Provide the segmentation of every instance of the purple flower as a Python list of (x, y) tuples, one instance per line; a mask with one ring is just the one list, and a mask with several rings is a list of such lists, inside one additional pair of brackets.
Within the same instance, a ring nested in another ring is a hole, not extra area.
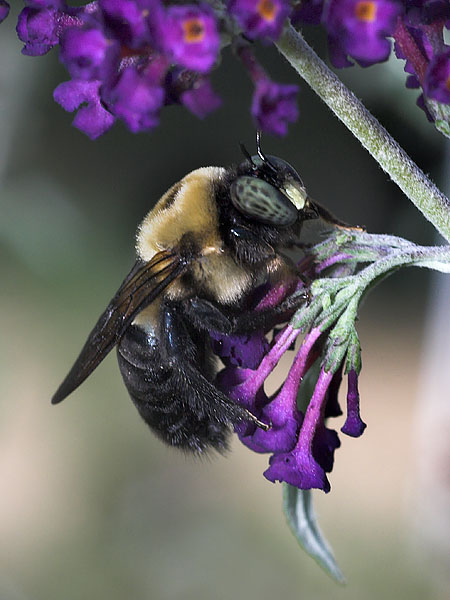
[(157, 69), (148, 69), (142, 73), (137, 71), (133, 66), (127, 67), (122, 72), (118, 81), (111, 89), (105, 90), (103, 96), (108, 107), (114, 115), (122, 119), (133, 133), (150, 130), (159, 124), (159, 113), (164, 101), (164, 90), (161, 84), (161, 72), (166, 64), (161, 63), (154, 65)]
[(351, 369), (348, 374), (347, 410), (347, 417), (344, 425), (341, 429), (342, 432), (352, 437), (357, 437), (361, 436), (367, 426), (360, 418), (358, 383), (358, 376), (355, 370)]
[[(289, 452), (274, 454), (269, 461), (270, 466), (264, 473), (265, 477), (272, 482), (283, 481), (301, 489), (317, 488), (327, 492), (331, 489), (326, 473), (329, 469), (334, 449), (339, 445), (337, 438), (331, 435), (327, 434), (322, 422), (326, 392), (333, 376), (332, 372), (326, 372), (322, 369), (307, 409), (305, 415), (296, 446)], [(314, 443), (315, 434), (319, 434), (319, 439)]]
[[(258, 416), (263, 422), (272, 424), (270, 430), (266, 431), (256, 427), (251, 439), (251, 443), (257, 446), (262, 451), (278, 453), (291, 451), (297, 441), (299, 429), (303, 421), (303, 414), (297, 409), (297, 398), (299, 387), (303, 377), (310, 366), (311, 357), (314, 346), (321, 334), (320, 329), (316, 328), (306, 335), (291, 367), (288, 375), (281, 389), (270, 402), (266, 403)], [(242, 440), (246, 445), (250, 445), (247, 441)]]
[(0, 23), (4, 21), (8, 15), (10, 10), (10, 6), (6, 0), (0, 0)]
[(323, 22), (327, 30), (329, 38), (330, 57), (335, 67), (344, 67), (352, 64), (347, 58), (347, 54), (354, 58), (363, 66), (368, 66), (375, 63), (385, 61), (389, 57), (391, 46), (386, 37), (393, 34), (397, 18), (402, 13), (402, 4), (397, 0), (330, 0), (323, 15)]
[(256, 122), (258, 128), (266, 132), (281, 136), (286, 135), (288, 123), (294, 122), (298, 116), (298, 112), (296, 98), (298, 91), (298, 87), (294, 85), (284, 85), (272, 82), (268, 78), (264, 78), (256, 82), (256, 86), (252, 102), (251, 111), (252, 115)]
[[(297, 290), (298, 280), (285, 281), (283, 280), (267, 288), (266, 285), (260, 287), (257, 291), (261, 296), (259, 300), (255, 294), (255, 299), (257, 302), (255, 308), (258, 311), (275, 307), (283, 301), (288, 295), (293, 293)], [(303, 285), (300, 281), (301, 287)]]
[(65, 65), (73, 78), (90, 80), (99, 79), (104, 79), (105, 73), (110, 71), (113, 64), (117, 62), (119, 50), (117, 43), (112, 42), (106, 38), (101, 30), (97, 29), (89, 29), (69, 28), (64, 33), (61, 40), (61, 60)]
[[(220, 39), (216, 14), (208, 4), (163, 4), (162, 0), (95, 0), (81, 6), (71, 7), (63, 0), (25, 0), (26, 8), (20, 13), (17, 26), (18, 37), (25, 43), (22, 53), (35, 56), (44, 54), (57, 45), (61, 46), (60, 58), (74, 80), (95, 82), (98, 106), (91, 98), (83, 108), (106, 107), (109, 117), (116, 116), (124, 120), (130, 130), (136, 132), (150, 129), (158, 124), (160, 107), (174, 103), (181, 104), (201, 119), (221, 105), (221, 100), (204, 74), (209, 72), (218, 58)], [(254, 79), (257, 90), (255, 94), (253, 108), (255, 119), (268, 131), (286, 133), (288, 122), (297, 117), (293, 86), (278, 86), (269, 82), (259, 83)], [(248, 26), (254, 29), (256, 36), (276, 37), (290, 8), (289, 0), (259, 0), (252, 5), (259, 19)], [(163, 77), (154, 77), (152, 64), (161, 60), (165, 62)], [(5, 16), (9, 5), (5, 0), (0, 0), (0, 19)], [(69, 105), (67, 96), (72, 88), (63, 86), (64, 93), (62, 103)], [(79, 98), (79, 90), (74, 86), (75, 100)], [(81, 117), (76, 116), (75, 123), (81, 122)], [(235, 4), (242, 9), (245, 4)], [(87, 115), (85, 109), (79, 114)]]
[(266, 354), (256, 370), (248, 369), (241, 369), (234, 367), (228, 367), (218, 374), (217, 381), (218, 387), (226, 393), (231, 398), (245, 407), (256, 416), (260, 417), (263, 406), (269, 402), (263, 390), (263, 383), (284, 353), (291, 345), (299, 334), (299, 331), (287, 326), (280, 334), (270, 351)]
[(251, 39), (264, 38), (275, 40), (280, 36), (285, 20), (291, 11), (291, 7), (288, 0), (231, 0), (228, 5), (228, 10), (237, 20), (246, 36)]
[(450, 47), (445, 45), (443, 39), (443, 25), (450, 26), (450, 21), (444, 23), (450, 16), (450, 2), (446, 0), (405, 0), (405, 13), (402, 18), (398, 19), (394, 33), (395, 41), (395, 51), (398, 58), (406, 59), (404, 70), (409, 74), (406, 80), (406, 88), (417, 88), (422, 87), (423, 93), (417, 98), (417, 105), (424, 110), (427, 118), (430, 122), (434, 122), (437, 117), (437, 112), (431, 103), (427, 102), (427, 98), (445, 104), (450, 104)]
[(58, 29), (58, 11), (51, 9), (35, 9), (27, 7), (22, 10), (19, 16), (16, 29), (18, 37), (25, 45), (22, 51), (23, 55), (38, 56), (46, 53), (59, 42)]
[(37, 56), (45, 54), (52, 48), (59, 43), (60, 37), (67, 27), (82, 26), (82, 17), (92, 12), (94, 3), (81, 7), (68, 7), (63, 0), (27, 0), (27, 7), (23, 9), (19, 15), (16, 30), (19, 38), (25, 45), (21, 52), (26, 55)]
[(262, 422), (270, 424), (270, 428), (267, 432), (260, 428), (255, 427), (252, 435), (246, 438), (240, 437), (242, 442), (253, 449), (258, 448), (258, 452), (270, 452), (277, 453), (290, 451), (295, 445), (298, 437), (298, 433), (303, 420), (303, 415), (297, 408), (296, 401), (297, 391), (286, 381), (281, 389), (269, 403), (268, 401), (263, 408), (259, 417)]
[(394, 33), (395, 43), (395, 52), (398, 58), (406, 60), (404, 71), (416, 77), (421, 84), (423, 83), (428, 64), (433, 56), (433, 48), (428, 38), (422, 30), (412, 27), (407, 26), (404, 19), (398, 19)]
[(256, 452), (270, 452), (274, 454), (269, 461), (269, 467), (264, 474), (270, 481), (284, 481), (302, 489), (319, 488), (329, 492), (330, 486), (325, 474), (332, 469), (335, 449), (339, 447), (340, 443), (336, 432), (325, 427), (323, 419), (328, 396), (328, 389), (334, 378), (336, 386), (341, 373), (341, 364), (336, 372), (321, 372), (304, 418), (297, 406), (297, 397), (300, 384), (316, 355), (315, 346), (321, 335), (321, 328), (313, 328), (306, 336), (284, 383), (281, 389), (270, 401), (263, 390), (263, 381), (293, 337), (293, 331), (287, 327), (270, 351), (265, 357), (256, 371), (249, 369), (227, 368), (218, 375), (217, 384), (228, 396), (246, 408), (261, 421), (271, 426), (267, 432), (251, 422), (236, 426), (236, 431), (242, 443)]
[(252, 334), (242, 334), (226, 335), (215, 332), (210, 333), (213, 343), (213, 350), (217, 356), (219, 356), (226, 365), (235, 366), (247, 369), (256, 369), (260, 363), (263, 357), (268, 351), (269, 345), (263, 333), (261, 332), (256, 332)]
[(295, 445), (300, 425), (302, 421), (302, 415), (296, 408), (295, 398), (292, 397), (292, 390), (287, 390), (286, 383), (283, 390), (270, 402), (261, 386), (257, 387), (258, 378), (255, 371), (248, 369), (240, 369), (233, 367), (227, 367), (217, 377), (217, 386), (231, 398), (243, 406), (262, 422), (270, 424), (270, 428), (267, 432), (259, 428), (255, 423), (250, 421), (236, 425), (235, 429), (241, 442), (252, 450), (259, 453), (288, 451)]
[[(243, 406), (259, 419), (263, 407), (268, 401), (267, 397), (263, 391), (262, 386), (259, 382), (259, 378), (255, 376), (257, 372), (250, 369), (242, 369), (230, 366), (222, 370), (217, 376), (215, 384), (231, 398)], [(250, 430), (253, 434), (256, 424), (249, 422), (238, 426), (238, 431), (244, 435), (249, 435)]]
[(115, 117), (103, 107), (100, 101), (99, 93), (100, 81), (94, 81), (88, 82), (79, 80), (65, 82), (59, 85), (54, 91), (53, 98), (67, 111), (72, 112), (79, 109), (73, 121), (73, 125), (88, 135), (91, 139), (95, 139), (101, 135), (113, 125)]
[(337, 431), (327, 428), (323, 422), (318, 425), (313, 439), (312, 448), (312, 454), (314, 458), (323, 469), (326, 472), (331, 472), (334, 464), (334, 451), (341, 446)]
[(213, 11), (206, 5), (184, 5), (180, 6), (170, 6), (167, 10), (166, 16), (160, 32), (162, 38), (158, 41), (173, 62), (192, 70), (205, 73), (211, 69), (217, 58), (220, 42), (217, 26)]
[(287, 124), (296, 120), (298, 116), (296, 97), (299, 88), (294, 85), (284, 85), (275, 83), (270, 80), (261, 66), (256, 60), (247, 42), (236, 45), (236, 52), (246, 68), (255, 86), (251, 109), (252, 116), (256, 122), (257, 128), (276, 135), (287, 135)]
[(212, 88), (210, 81), (206, 79), (202, 79), (194, 84), (192, 88), (181, 94), (181, 103), (185, 106), (195, 115), (200, 118), (203, 118), (221, 106), (222, 102), (221, 98), (216, 94)]
[[(277, 364), (281, 357), (291, 346), (301, 331), (288, 325), (276, 335), (270, 347), (266, 349), (249, 336), (226, 336), (211, 334), (218, 353), (227, 366), (217, 377), (216, 384), (229, 398), (244, 407), (262, 423), (269, 425), (268, 430), (249, 420), (234, 427), (241, 442), (256, 453), (272, 453), (264, 476), (270, 481), (285, 482), (301, 489), (319, 488), (328, 493), (330, 486), (327, 475), (333, 468), (335, 450), (340, 447), (338, 432), (326, 426), (326, 419), (342, 414), (337, 398), (344, 366), (350, 370), (348, 376), (347, 417), (341, 432), (354, 437), (361, 436), (366, 426), (360, 418), (357, 379), (361, 364), (359, 339), (354, 329), (349, 333), (347, 346), (337, 343), (332, 331), (327, 339), (330, 326), (329, 315), (309, 322), (301, 317), (297, 325), (308, 330), (283, 385), (270, 399), (264, 391), (265, 381)], [(249, 310), (258, 310), (279, 305), (287, 295), (291, 294), (304, 284), (295, 280), (271, 287), (263, 286), (251, 301)], [(320, 360), (320, 371), (304, 415), (299, 409), (297, 403), (306, 404), (303, 394), (307, 393), (308, 385), (302, 386), (303, 379)], [(338, 251), (327, 259), (316, 262), (309, 274), (313, 278), (314, 272), (336, 267), (340, 261), (346, 261), (349, 255)], [(251, 359), (252, 351), (259, 357), (253, 366)]]
[(159, 0), (98, 0), (106, 27), (115, 38), (130, 48), (137, 48), (144, 44), (151, 43), (150, 21), (148, 16), (160, 16), (162, 9)]
[(430, 63), (426, 75), (424, 85), (424, 90), (426, 95), (431, 98), (445, 104), (450, 104), (450, 46), (446, 51), (435, 56)]

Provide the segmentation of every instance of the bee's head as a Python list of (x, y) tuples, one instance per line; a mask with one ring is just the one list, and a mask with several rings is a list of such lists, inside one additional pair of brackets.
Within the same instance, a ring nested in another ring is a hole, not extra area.
[(241, 149), (247, 159), (238, 166), (238, 175), (231, 187), (231, 199), (234, 205), (241, 213), (262, 223), (275, 226), (288, 226), (293, 224), (298, 220), (317, 218), (317, 213), (310, 202), (304, 185), (299, 175), (291, 165), (280, 158), (269, 155), (264, 155), (260, 146), (260, 135), (258, 131), (257, 136), (257, 155), (251, 156), (241, 143)]

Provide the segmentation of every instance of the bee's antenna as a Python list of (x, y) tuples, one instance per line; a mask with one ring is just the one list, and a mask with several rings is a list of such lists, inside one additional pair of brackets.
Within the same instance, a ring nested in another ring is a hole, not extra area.
[(261, 130), (257, 130), (256, 134), (257, 152), (259, 157), (260, 157), (264, 164), (268, 165), (273, 171), (277, 172), (276, 168), (264, 154), (262, 151), (261, 146)]
[(243, 142), (240, 142), (239, 144), (241, 151), (247, 159), (251, 162), (253, 162), (249, 153)]
[(244, 142), (240, 142), (239, 144), (241, 151), (243, 154), (251, 164), (253, 169), (255, 170), (257, 167), (253, 161), (251, 156), (247, 149), (243, 143)]
[(259, 156), (263, 162), (266, 162), (267, 160), (265, 156), (262, 151), (261, 146), (261, 130), (257, 130), (256, 135), (257, 152)]

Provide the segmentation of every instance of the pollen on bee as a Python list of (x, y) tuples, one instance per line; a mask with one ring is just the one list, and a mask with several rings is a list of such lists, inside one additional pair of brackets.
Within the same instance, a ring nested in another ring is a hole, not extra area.
[(189, 43), (194, 43), (202, 41), (205, 36), (205, 28), (203, 23), (201, 19), (195, 18), (191, 18), (183, 22), (184, 40)]
[(274, 20), (278, 11), (278, 7), (273, 0), (260, 0), (257, 6), (257, 11), (260, 16), (265, 20), (271, 22)]
[(355, 6), (355, 15), (360, 21), (371, 22), (375, 21), (377, 10), (377, 6), (375, 2), (370, 0), (362, 0), (357, 2)]

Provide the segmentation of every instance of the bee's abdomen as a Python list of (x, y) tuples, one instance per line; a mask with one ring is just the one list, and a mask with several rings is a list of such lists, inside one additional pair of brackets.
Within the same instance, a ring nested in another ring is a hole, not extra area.
[(161, 343), (153, 337), (149, 336), (139, 326), (129, 326), (118, 346), (118, 361), (124, 382), (135, 405), (143, 419), (156, 434), (167, 444), (198, 453), (212, 448), (221, 452), (227, 449), (227, 441), (231, 424), (238, 421), (241, 409), (215, 388), (206, 378), (198, 365), (179, 356), (172, 356), (165, 358), (165, 352), (161, 352)]

